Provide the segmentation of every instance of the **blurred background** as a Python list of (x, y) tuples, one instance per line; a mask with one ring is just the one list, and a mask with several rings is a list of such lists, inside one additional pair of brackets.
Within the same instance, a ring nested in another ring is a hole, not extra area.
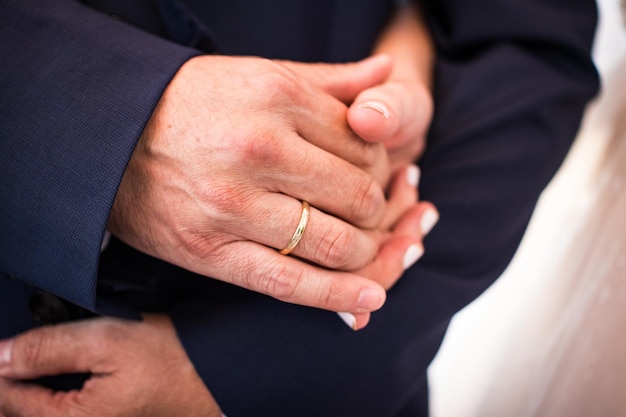
[(431, 390), (431, 413), (433, 417), (609, 417), (626, 416), (626, 60), (626, 25), (620, 0), (599, 0), (600, 20), (594, 52), (594, 57), (602, 78), (602, 92), (587, 110), (581, 131), (565, 163), (542, 197), (518, 252), (510, 266), (496, 284), (454, 318), (440, 351), (429, 370)]

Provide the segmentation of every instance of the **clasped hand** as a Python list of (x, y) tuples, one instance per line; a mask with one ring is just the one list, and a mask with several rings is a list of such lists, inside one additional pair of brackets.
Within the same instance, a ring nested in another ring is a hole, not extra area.
[[(355, 64), (334, 65), (282, 63), (254, 57), (199, 56), (190, 60), (182, 67), (164, 93), (132, 157), (119, 190), (110, 219), (110, 230), (123, 240), (142, 251), (195, 272), (270, 295), (280, 300), (359, 315), (361, 326), (369, 313), (383, 306), (386, 288), (398, 279), (409, 259), (422, 251), (419, 221), (428, 204), (417, 204), (415, 169), (400, 169), (393, 178), (384, 143), (361, 140), (347, 121), (348, 105), (361, 92), (384, 82), (392, 67), (389, 58), (381, 55)], [(301, 199), (311, 204), (310, 220), (300, 243), (289, 257), (277, 253), (290, 240), (301, 215)]]
[[(293, 302), (355, 313), (357, 328), (366, 325), (370, 313), (384, 302), (385, 291), (420, 254), (422, 236), (433, 224), (424, 213), (435, 208), (428, 203), (417, 203), (417, 169), (410, 166), (391, 172), (384, 139), (363, 141), (352, 132), (381, 132), (399, 109), (390, 104), (391, 115), (367, 113), (373, 110), (354, 101), (358, 97), (372, 98), (373, 90), (384, 92), (390, 61), (384, 57), (346, 65), (279, 63), (253, 58), (200, 57), (186, 63), (165, 92), (131, 160), (111, 216), (111, 230), (135, 247), (191, 270)], [(167, 316), (148, 316), (140, 323), (104, 318), (41, 328), (0, 343), (0, 417), (63, 416), (163, 416), (218, 417), (221, 410), (191, 365)], [(40, 376), (79, 372), (92, 375), (81, 390), (63, 393), (22, 382)], [(312, 203), (311, 221), (293, 257), (280, 255), (276, 250), (288, 241), (300, 216), (300, 199)], [(404, 158), (413, 158), (421, 127), (414, 132), (405, 128), (392, 139), (396, 150), (404, 143), (414, 151), (397, 152)]]

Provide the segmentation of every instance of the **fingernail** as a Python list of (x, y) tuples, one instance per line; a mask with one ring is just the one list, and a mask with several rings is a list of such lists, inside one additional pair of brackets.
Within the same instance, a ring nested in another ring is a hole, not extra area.
[(403, 260), (403, 266), (405, 270), (412, 266), (414, 263), (422, 257), (424, 253), (424, 249), (420, 246), (416, 244), (411, 244), (407, 249), (404, 255)]
[(420, 170), (418, 166), (412, 164), (407, 167), (407, 173), (406, 171), (407, 178), (407, 182), (413, 187), (417, 187), (420, 177)]
[(429, 209), (431, 210), (426, 211), (423, 216), (420, 223), (420, 227), (423, 235), (427, 235), (432, 229), (439, 220), (439, 214), (435, 210)]
[(386, 296), (384, 290), (372, 287), (368, 287), (361, 290), (357, 303), (357, 308), (364, 312), (369, 312), (374, 311), (380, 308), (384, 303)]
[(357, 108), (367, 108), (375, 111), (379, 113), (386, 119), (388, 119), (390, 115), (389, 111), (385, 105), (379, 102), (366, 102), (358, 105)]
[(337, 314), (351, 329), (356, 331), (358, 329), (356, 328), (357, 324), (356, 317), (350, 313), (346, 312), (338, 312)]
[(11, 362), (13, 342), (11, 341), (0, 342), (0, 377), (7, 373)]

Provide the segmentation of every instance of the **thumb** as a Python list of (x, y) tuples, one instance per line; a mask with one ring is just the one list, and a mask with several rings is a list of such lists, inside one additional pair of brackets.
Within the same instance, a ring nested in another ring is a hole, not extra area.
[(392, 63), (390, 56), (382, 54), (373, 56), (357, 62), (337, 64), (319, 63), (304, 63), (288, 61), (278, 61), (298, 76), (305, 79), (320, 89), (346, 104), (350, 104), (363, 90), (384, 82), (391, 72)]
[(23, 380), (69, 373), (87, 373), (91, 371), (95, 361), (93, 356), (98, 348), (97, 338), (90, 332), (84, 329), (89, 325), (79, 322), (69, 324), (50, 326), (35, 329), (10, 339), (0, 342), (0, 377)]
[(432, 115), (432, 97), (426, 88), (421, 85), (408, 85), (404, 83), (391, 81), (383, 84), (369, 88), (361, 92), (350, 107), (347, 116), (350, 127), (364, 140), (374, 142), (383, 142), (388, 149), (404, 146), (415, 138), (423, 136), (429, 126)]

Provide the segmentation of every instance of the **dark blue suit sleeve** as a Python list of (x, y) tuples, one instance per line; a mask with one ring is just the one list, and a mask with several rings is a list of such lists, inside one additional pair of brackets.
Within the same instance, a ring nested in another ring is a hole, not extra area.
[(0, 272), (46, 290), (91, 310), (96, 308), (96, 282), (100, 247), (110, 209), (127, 162), (142, 131), (163, 90), (179, 67), (197, 52), (168, 42), (88, 8), (74, 0), (1, 0), (0, 5), (0, 88), (0, 165), (2, 172), (0, 183)]
[(234, 288), (216, 285), (172, 309), (172, 314), (185, 347), (205, 382), (229, 416), (421, 416), (415, 399), (424, 381), (426, 368), (437, 350), (451, 316), (479, 294), (499, 276), (515, 252), (540, 193), (560, 165), (575, 136), (586, 104), (597, 90), (597, 76), (589, 55), (596, 21), (595, 3), (590, 0), (480, 0), (435, 0), (423, 2), (424, 11), (435, 38), (438, 54), (435, 93), (436, 113), (425, 156), (419, 162), (422, 167), (421, 197), (431, 200), (440, 208), (441, 221), (425, 241), (426, 254), (389, 293), (388, 301), (366, 329), (354, 334), (334, 314), (285, 304)]

